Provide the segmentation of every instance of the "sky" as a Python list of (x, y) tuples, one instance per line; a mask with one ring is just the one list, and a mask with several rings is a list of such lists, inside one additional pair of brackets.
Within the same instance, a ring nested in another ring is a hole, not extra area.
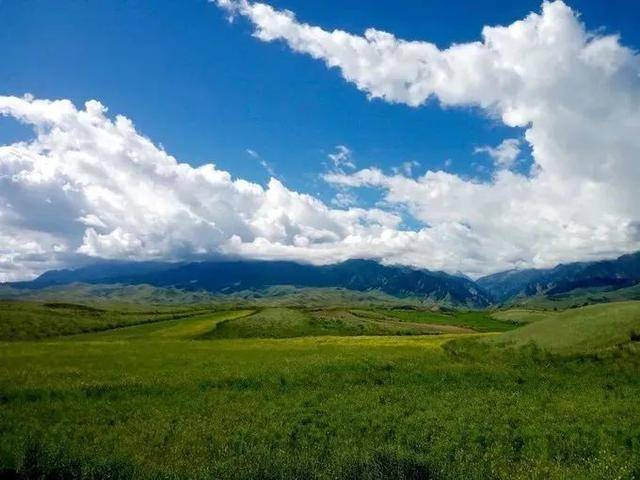
[(172, 261), (227, 257), (292, 260), (324, 264), (357, 257), (477, 276), (511, 268), (548, 267), (563, 262), (604, 258), (640, 249), (640, 66), (638, 54), (640, 10), (629, 2), (437, 1), (372, 2), (279, 0), (268, 3), (225, 0), (99, 2), (0, 0), (0, 273), (0, 281), (31, 278), (49, 269), (76, 266), (99, 258)]

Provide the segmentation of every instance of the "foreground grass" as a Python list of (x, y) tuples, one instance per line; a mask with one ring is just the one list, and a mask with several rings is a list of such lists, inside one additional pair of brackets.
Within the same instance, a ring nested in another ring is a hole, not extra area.
[[(526, 311), (512, 312), (500, 319), (470, 312), (463, 326), (489, 329), (529, 322), (526, 326), (506, 333), (466, 334), (460, 326), (436, 323), (440, 320), (460, 321), (461, 316), (415, 311), (340, 309), (302, 310), (283, 309), (135, 312), (130, 315), (188, 315), (65, 337), (0, 343), (0, 475), (17, 475), (21, 478), (154, 479), (252, 479), (256, 478), (341, 479), (565, 479), (640, 478), (640, 336), (631, 333), (640, 328), (640, 301), (532, 315)], [(71, 305), (20, 305), (26, 313), (43, 308), (55, 312), (72, 309), (72, 326), (96, 318), (98, 330), (104, 330), (105, 312)], [(41, 332), (49, 324), (42, 314), (35, 322), (28, 314), (22, 332)], [(406, 329), (423, 329), (431, 335), (381, 336), (399, 325)], [(274, 332), (286, 336), (319, 334), (323, 336), (277, 339), (255, 338)], [(353, 336), (358, 324), (379, 336)], [(50, 322), (58, 333), (64, 322), (55, 315)], [(435, 335), (435, 329), (458, 331), (458, 335)], [(16, 326), (17, 310), (5, 320)]]
[[(329, 337), (277, 340), (255, 339), (230, 340), (124, 339), (97, 341), (87, 334), (85, 340), (4, 343), (0, 348), (0, 466), (38, 478), (402, 478), (595, 478), (636, 478), (640, 473), (639, 352), (630, 347), (615, 356), (596, 359), (549, 357), (537, 351), (501, 352), (468, 337), (457, 342), (456, 350), (442, 347), (458, 336), (384, 337)], [(464, 355), (466, 341), (475, 346), (471, 356)]]

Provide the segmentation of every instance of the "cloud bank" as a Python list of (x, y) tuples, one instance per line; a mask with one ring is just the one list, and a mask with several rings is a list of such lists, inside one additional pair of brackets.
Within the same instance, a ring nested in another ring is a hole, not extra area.
[(405, 207), (428, 227), (419, 233), (435, 242), (435, 250), (411, 257), (416, 264), (433, 265), (429, 257), (446, 255), (464, 271), (474, 274), (493, 269), (520, 266), (547, 266), (558, 262), (606, 256), (640, 248), (640, 98), (640, 56), (622, 44), (617, 35), (603, 35), (588, 31), (571, 8), (561, 1), (544, 2), (540, 13), (532, 13), (508, 26), (484, 27), (480, 41), (453, 45), (444, 50), (429, 42), (401, 40), (389, 33), (370, 28), (361, 36), (338, 30), (329, 31), (300, 22), (291, 11), (278, 11), (266, 4), (243, 1), (219, 0), (217, 4), (233, 16), (243, 16), (255, 25), (255, 37), (263, 42), (284, 41), (296, 52), (307, 54), (340, 71), (343, 77), (371, 98), (418, 107), (434, 97), (444, 106), (473, 106), (510, 127), (522, 127), (535, 164), (526, 176), (509, 171), (520, 151), (520, 141), (508, 138), (499, 146), (482, 149), (493, 157), (496, 168), (491, 183), (477, 183), (443, 171), (430, 171), (418, 178), (366, 169), (347, 174), (327, 174), (325, 180), (343, 187), (371, 187), (385, 191), (385, 202)]
[[(505, 27), (484, 27), (481, 41), (454, 45), (444, 51), (429, 43), (403, 41), (388, 33), (369, 28), (362, 37), (337, 30), (331, 32), (299, 22), (290, 11), (278, 11), (265, 4), (217, 0), (230, 15), (245, 17), (255, 25), (255, 36), (262, 41), (283, 40), (294, 50), (323, 61), (372, 98), (419, 107), (432, 97), (447, 106), (475, 106), (509, 126), (522, 127), (535, 164), (526, 176), (511, 170), (522, 143), (507, 139), (500, 145), (482, 150), (493, 157), (496, 169), (490, 182), (472, 181), (444, 171), (430, 171), (412, 178), (410, 168), (388, 173), (372, 168), (356, 169), (346, 151), (336, 150), (335, 169), (324, 178), (340, 190), (335, 209), (312, 196), (290, 190), (275, 178), (264, 186), (238, 179), (210, 164), (195, 168), (176, 159), (138, 132), (130, 120), (122, 116), (110, 117), (102, 104), (91, 100), (80, 109), (67, 100), (0, 97), (0, 115), (12, 117), (33, 127), (34, 139), (0, 147), (0, 280), (27, 278), (52, 267), (71, 265), (85, 257), (176, 260), (205, 258), (219, 254), (266, 259), (289, 259), (326, 264), (351, 258), (374, 258), (382, 261), (477, 275), (511, 267), (548, 266), (558, 262), (600, 257), (640, 249), (640, 67), (638, 54), (622, 45), (618, 36), (591, 34), (570, 8), (560, 1), (543, 4), (542, 11)], [(351, 189), (364, 187), (382, 190), (385, 208), (354, 208)], [(398, 211), (407, 212), (425, 226), (416, 230), (404, 230)]]
[(123, 116), (108, 118), (105, 106), (91, 100), (80, 110), (67, 100), (50, 101), (30, 98), (0, 97), (0, 115), (10, 116), (33, 127), (36, 136), (33, 140), (0, 147), (0, 278), (7, 280), (27, 277), (53, 267), (66, 265), (85, 257), (142, 260), (158, 259), (173, 260), (206, 258), (218, 254), (270, 259), (283, 258), (325, 263), (362, 255), (366, 251), (393, 254), (386, 242), (401, 242), (404, 234), (396, 230), (400, 218), (378, 209), (331, 209), (315, 198), (289, 190), (279, 181), (272, 178), (266, 187), (238, 179), (210, 164), (195, 168), (177, 160), (136, 131), (131, 121)]

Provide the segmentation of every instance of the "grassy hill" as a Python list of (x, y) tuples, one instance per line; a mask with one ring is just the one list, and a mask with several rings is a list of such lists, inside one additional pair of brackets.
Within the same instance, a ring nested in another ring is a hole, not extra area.
[(120, 341), (141, 340), (145, 341), (149, 340), (158, 341), (189, 340), (199, 339), (205, 336), (219, 324), (223, 322), (239, 319), (254, 313), (254, 309), (239, 309), (235, 310), (208, 311), (187, 317), (177, 319), (163, 320), (116, 328), (88, 334), (83, 334), (66, 337), (69, 341), (110, 341), (115, 340)]
[(500, 321), (518, 325), (522, 325), (549, 318), (551, 312), (544, 310), (535, 310), (523, 308), (509, 308), (511, 309), (496, 311), (491, 314), (492, 318)]
[(480, 332), (499, 332), (511, 330), (518, 327), (519, 323), (505, 317), (494, 317), (490, 312), (484, 311), (458, 311), (438, 312), (413, 309), (395, 309), (384, 312), (388, 315), (399, 319), (403, 321), (426, 323), (437, 325), (451, 325), (474, 330)]
[[(502, 336), (491, 339), (494, 343), (516, 347), (534, 343), (540, 347), (553, 353), (572, 354), (595, 352), (632, 342), (640, 342), (640, 302), (620, 302), (612, 304), (595, 305), (558, 312), (530, 312), (522, 316), (522, 311), (518, 312), (519, 318), (533, 318), (537, 320), (519, 329), (506, 333)], [(509, 316), (509, 311), (499, 315)]]
[(53, 302), (61, 302), (111, 306), (115, 304), (120, 305), (153, 305), (168, 306), (172, 305), (181, 306), (195, 304), (210, 303), (220, 299), (210, 293), (202, 291), (187, 291), (175, 288), (162, 288), (149, 285), (136, 285), (102, 284), (96, 285), (81, 283), (72, 284), (32, 289), (15, 288), (5, 285), (0, 285), (0, 299), (10, 299), (28, 301)]
[(457, 312), (439, 313), (420, 310), (395, 310), (387, 308), (346, 308), (339, 306), (319, 308), (265, 307), (260, 303), (234, 308), (227, 303), (174, 306), (142, 305), (99, 302), (90, 305), (67, 303), (16, 301), (0, 301), (0, 341), (32, 340), (104, 331), (104, 336), (143, 336), (155, 331), (160, 332), (179, 324), (178, 329), (187, 328), (188, 324), (205, 325), (208, 318), (221, 318), (225, 321), (211, 323), (200, 332), (204, 338), (286, 338), (304, 336), (343, 335), (416, 335), (448, 333), (468, 333), (474, 331), (502, 331), (513, 327), (514, 323), (492, 320), (488, 314), (477, 312)]
[(100, 307), (66, 303), (50, 303), (15, 301), (0, 301), (0, 341), (23, 340), (30, 340), (106, 330), (140, 324), (160, 322), (179, 319), (186, 319), (216, 311), (218, 307), (158, 307), (111, 304)]
[(575, 308), (592, 304), (626, 301), (640, 300), (640, 284), (629, 287), (617, 289), (613, 290), (609, 288), (582, 288), (563, 293), (543, 295), (536, 295), (529, 297), (524, 297), (516, 298), (511, 301), (511, 305), (516, 306), (522, 306), (527, 308), (550, 309), (562, 310), (569, 308)]
[(470, 330), (451, 325), (440, 325), (401, 321), (374, 311), (357, 310), (327, 309), (299, 310), (287, 308), (267, 308), (253, 315), (239, 319), (225, 321), (217, 324), (216, 328), (204, 336), (208, 338), (285, 338), (305, 336), (314, 336), (335, 335), (342, 336), (365, 335), (417, 335), (447, 333), (469, 333)]
[(111, 306), (115, 304), (120, 305), (144, 305), (165, 306), (205, 305), (213, 303), (243, 306), (249, 304), (265, 307), (285, 306), (290, 307), (308, 307), (343, 306), (350, 309), (355, 306), (372, 307), (395, 307), (399, 306), (428, 307), (437, 305), (432, 299), (415, 296), (396, 297), (375, 289), (364, 291), (360, 291), (334, 287), (318, 288), (282, 285), (236, 291), (225, 293), (212, 293), (201, 290), (186, 290), (170, 287), (158, 287), (147, 285), (96, 284), (75, 283), (34, 289), (19, 289), (0, 284), (0, 299), (48, 302), (61, 302)]

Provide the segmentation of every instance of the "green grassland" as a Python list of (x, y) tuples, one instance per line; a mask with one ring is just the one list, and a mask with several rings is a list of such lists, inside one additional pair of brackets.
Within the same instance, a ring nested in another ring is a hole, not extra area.
[(71, 341), (100, 341), (115, 340), (119, 341), (140, 340), (183, 340), (205, 338), (221, 323), (229, 321), (238, 321), (244, 317), (256, 313), (253, 309), (209, 311), (192, 315), (188, 317), (170, 320), (149, 322), (130, 326), (106, 330), (91, 334), (84, 334), (69, 336), (64, 339)]
[(80, 306), (6, 302), (0, 323), (5, 341), (0, 344), (0, 474), (22, 478), (255, 479), (259, 478), (340, 479), (567, 479), (640, 478), (640, 302), (613, 303), (558, 312), (433, 312), (410, 308), (273, 308), (248, 304), (245, 308), (198, 307), (85, 309)]
[(535, 310), (520, 308), (512, 308), (507, 310), (496, 311), (491, 314), (492, 318), (501, 321), (517, 325), (522, 325), (541, 320), (554, 316), (551, 312), (543, 310)]
[(401, 310), (396, 309), (387, 311), (386, 313), (403, 321), (414, 322), (427, 323), (435, 325), (451, 325), (474, 330), (481, 332), (501, 332), (513, 329), (518, 326), (518, 322), (506, 317), (494, 316), (490, 312), (478, 311), (457, 311), (444, 313), (420, 310), (406, 309)]
[(280, 306), (302, 308), (314, 307), (321, 308), (327, 306), (351, 308), (355, 306), (378, 307), (411, 306), (419, 307), (432, 306), (434, 301), (425, 298), (411, 297), (398, 298), (378, 290), (358, 291), (332, 287), (326, 288), (299, 287), (283, 285), (225, 293), (213, 293), (201, 290), (197, 291), (190, 291), (169, 287), (155, 287), (150, 285), (100, 284), (96, 285), (92, 284), (75, 283), (36, 289), (19, 289), (0, 284), (0, 299), (9, 300), (26, 300), (44, 302), (62, 302), (88, 304), (108, 308), (114, 305), (137, 305), (182, 306), (200, 304), (250, 305), (265, 307), (276, 307)]
[(311, 336), (338, 335), (342, 336), (365, 335), (420, 335), (446, 333), (470, 333), (470, 330), (450, 325), (434, 325), (417, 322), (398, 321), (394, 318), (375, 311), (361, 310), (327, 309), (317, 309), (307, 310), (287, 308), (267, 308), (255, 314), (238, 320), (234, 319), (221, 322), (208, 334), (206, 338), (283, 338)]
[(132, 325), (178, 319), (185, 319), (212, 311), (212, 307), (151, 308), (124, 306), (120, 305), (106, 309), (91, 306), (63, 303), (39, 303), (19, 301), (0, 301), (0, 340), (28, 340), (104, 330)]
[(546, 312), (544, 318), (526, 325), (522, 328), (490, 340), (501, 345), (516, 347), (534, 343), (545, 350), (556, 353), (571, 354), (585, 354), (591, 352), (595, 352), (618, 345), (623, 345), (631, 341), (640, 341), (640, 302), (620, 302), (604, 305), (592, 305), (577, 309), (571, 309), (560, 312)]
[(516, 298), (511, 301), (512, 306), (519, 306), (527, 308), (542, 309), (552, 310), (553, 309), (560, 310), (570, 308), (576, 308), (593, 304), (625, 301), (632, 300), (640, 300), (640, 284), (620, 289), (602, 288), (588, 288), (576, 289), (569, 292), (559, 294), (537, 295), (521, 298)]

